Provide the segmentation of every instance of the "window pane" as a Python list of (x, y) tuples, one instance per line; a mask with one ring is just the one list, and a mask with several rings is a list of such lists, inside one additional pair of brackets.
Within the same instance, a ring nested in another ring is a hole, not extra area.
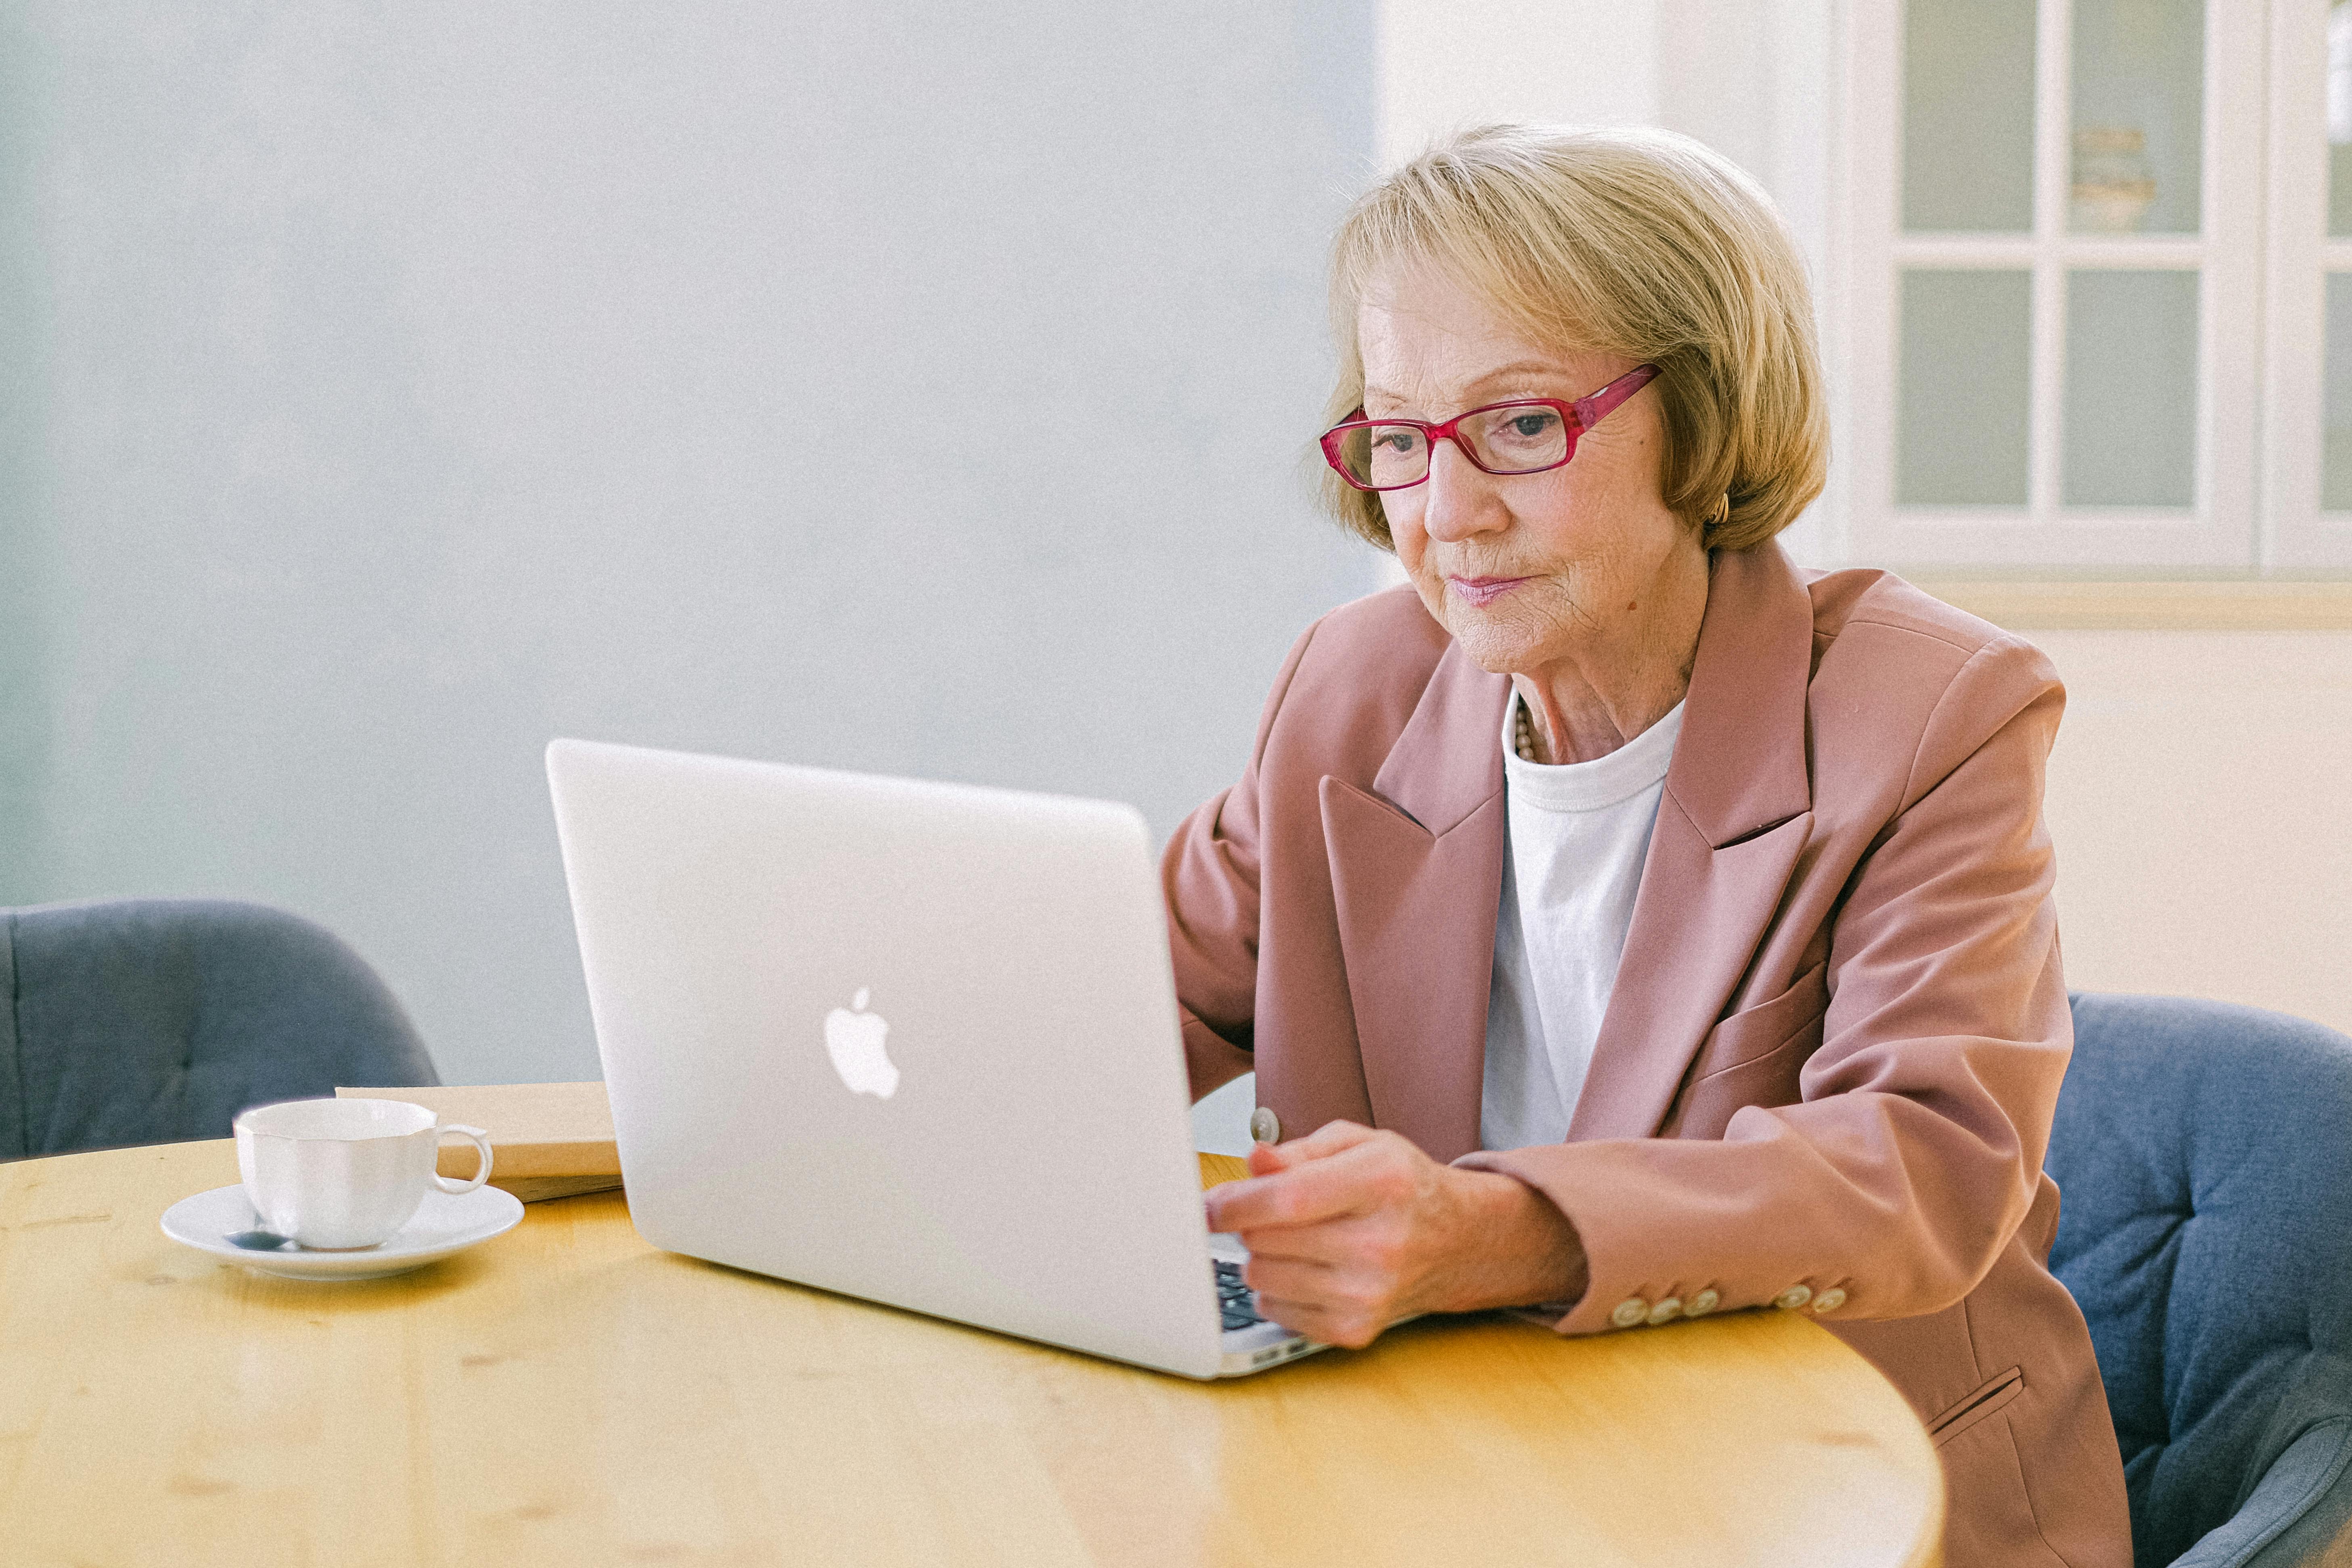
[(2032, 229), (2034, 122), (2034, 0), (1909, 0), (1906, 9), (1903, 226), (1909, 231), (1972, 230), (2026, 231)]
[(2324, 435), (2321, 505), (2326, 510), (2352, 510), (2352, 275), (2331, 274), (2326, 278), (2325, 355)]
[(2028, 489), (2031, 274), (2022, 270), (1912, 270), (1902, 274), (1895, 468), (1896, 501), (1906, 504), (2026, 504)]
[(2205, 16), (2205, 0), (2075, 0), (2073, 22), (2073, 186), (2070, 226), (2075, 232), (2196, 232), (2200, 227)]
[(2068, 505), (2189, 506), (2193, 500), (2199, 321), (2198, 274), (2189, 270), (2085, 271), (2069, 273), (2067, 293), (2063, 500)]
[(2352, 235), (2352, 0), (2338, 0), (2330, 9), (2327, 25), (2326, 100), (2330, 173), (2329, 184), (2328, 234), (2332, 237)]

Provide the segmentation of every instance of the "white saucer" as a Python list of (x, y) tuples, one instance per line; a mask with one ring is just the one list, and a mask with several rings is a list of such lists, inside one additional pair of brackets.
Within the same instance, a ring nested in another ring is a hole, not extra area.
[(257, 1215), (240, 1183), (183, 1198), (162, 1215), (162, 1232), (174, 1241), (270, 1275), (302, 1279), (369, 1279), (400, 1274), (432, 1263), (511, 1229), (524, 1215), (524, 1204), (504, 1190), (486, 1185), (458, 1197), (428, 1189), (415, 1215), (393, 1237), (375, 1247), (358, 1250), (310, 1251), (290, 1247), (278, 1250), (253, 1250), (232, 1244), (226, 1237), (256, 1228)]

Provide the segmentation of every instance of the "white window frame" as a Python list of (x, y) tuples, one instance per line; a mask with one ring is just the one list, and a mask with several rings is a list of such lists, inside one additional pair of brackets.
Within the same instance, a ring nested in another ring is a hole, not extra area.
[[(1846, 550), (1855, 559), (1948, 569), (2032, 569), (2246, 573), (2264, 563), (2256, 466), (2263, 379), (2263, 169), (2266, 0), (2208, 0), (2200, 224), (2198, 235), (2070, 235), (2072, 0), (2041, 0), (2037, 15), (2033, 228), (2029, 235), (1909, 235), (1900, 231), (1904, 5), (1897, 0), (1872, 0), (1845, 6), (1845, 171), (1848, 189), (1846, 332), (1853, 386)], [(2066, 272), (2084, 268), (2199, 269), (2200, 383), (2195, 414), (2196, 482), (2186, 510), (2066, 506), (2061, 502)], [(2030, 270), (2032, 296), (2028, 503), (2024, 506), (1896, 506), (1894, 459), (1900, 271), (1907, 266)]]
[(2326, 236), (2329, 180), (2325, 73), (2310, 70), (2313, 59), (2326, 59), (2329, 0), (2274, 0), (2270, 21), (2269, 160), (2267, 185), (2269, 249), (2264, 288), (2266, 356), (2263, 394), (2262, 562), (2281, 576), (2337, 572), (2352, 566), (2352, 512), (2321, 510), (2326, 338), (2325, 286), (2329, 272), (2352, 272), (2352, 239)]

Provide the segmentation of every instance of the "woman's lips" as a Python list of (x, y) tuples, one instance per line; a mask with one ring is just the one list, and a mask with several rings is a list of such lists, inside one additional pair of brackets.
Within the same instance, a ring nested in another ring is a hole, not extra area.
[(1450, 589), (1472, 607), (1483, 607), (1491, 604), (1516, 586), (1532, 579), (1525, 577), (1473, 577), (1449, 576), (1446, 581)]

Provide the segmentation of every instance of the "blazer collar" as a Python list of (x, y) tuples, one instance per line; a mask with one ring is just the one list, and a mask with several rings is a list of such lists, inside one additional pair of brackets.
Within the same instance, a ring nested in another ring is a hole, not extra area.
[(1438, 1160), (1452, 1160), (1478, 1147), (1486, 1009), (1505, 845), (1501, 723), (1509, 682), (1481, 669), (1455, 645), (1448, 645), (1368, 793), (1333, 775), (1319, 781), (1319, 804), (1330, 861), (1334, 903), (1367, 1098), (1375, 1124), (1400, 1131)]
[(1481, 669), (1454, 641), (1447, 643), (1414, 710), (1373, 779), (1373, 791), (1405, 812), (1432, 837), (1444, 836), (1502, 791), (1505, 784), (1500, 730), (1510, 688), (1508, 678)]
[(1806, 711), (1811, 671), (1812, 608), (1810, 595), (1778, 543), (1769, 542), (1748, 552), (1716, 552), (1711, 563), (1709, 592), (1685, 701), (1683, 723), (1665, 787), (1712, 847), (1722, 847), (1811, 809)]

